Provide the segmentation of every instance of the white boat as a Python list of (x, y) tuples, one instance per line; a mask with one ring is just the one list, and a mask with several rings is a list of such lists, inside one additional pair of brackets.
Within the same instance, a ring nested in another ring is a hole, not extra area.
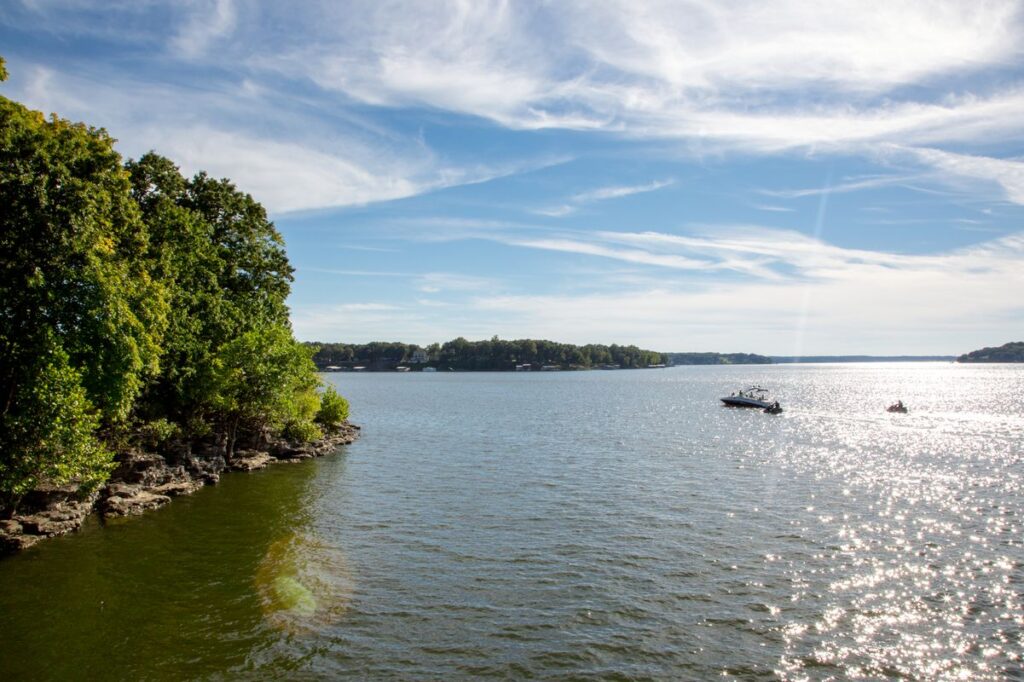
[(775, 404), (775, 400), (769, 397), (767, 390), (758, 386), (754, 386), (737, 392), (727, 397), (722, 397), (721, 401), (728, 406), (741, 407), (748, 407), (764, 409), (771, 407)]

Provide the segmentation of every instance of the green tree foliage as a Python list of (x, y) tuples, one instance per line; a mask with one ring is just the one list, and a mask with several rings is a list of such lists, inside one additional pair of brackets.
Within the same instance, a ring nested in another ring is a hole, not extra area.
[(1015, 363), (1024, 362), (1024, 342), (1010, 342), (998, 347), (988, 347), (962, 355), (957, 358), (957, 362), (964, 363)]
[[(146, 230), (128, 191), (128, 178), (106, 132), (52, 117), (49, 121), (13, 102), (0, 97), (0, 220), (4, 229), (0, 235), (2, 299), (0, 303), (0, 351), (9, 365), (37, 366), (33, 358), (48, 349), (48, 337), (68, 354), (70, 365), (78, 370), (87, 396), (107, 422), (124, 421), (146, 379), (158, 370), (159, 342), (168, 310), (163, 287), (149, 276), (144, 259), (148, 246)], [(8, 393), (16, 389), (9, 369), (0, 380)]]
[(20, 498), (40, 482), (62, 485), (74, 481), (90, 488), (102, 482), (109, 472), (112, 454), (95, 436), (100, 420), (83, 388), (81, 373), (70, 366), (67, 354), (56, 344), (51, 344), (46, 352), (34, 357), (35, 365), (19, 366), (13, 393), (0, 421), (0, 510), (15, 508)]
[(742, 353), (730, 353), (726, 354), (713, 352), (689, 352), (685, 353), (669, 353), (665, 354), (669, 362), (675, 365), (709, 365), (732, 364), (772, 364), (772, 358), (763, 355)]
[(333, 387), (327, 386), (321, 396), (320, 408), (315, 418), (316, 422), (329, 429), (333, 429), (347, 420), (349, 415), (349, 404), (347, 400), (336, 392)]
[(240, 430), (252, 434), (258, 434), (264, 431), (316, 434), (313, 421), (320, 408), (320, 400), (316, 392), (318, 381), (309, 349), (293, 339), (289, 330), (281, 326), (270, 326), (247, 332), (224, 345), (215, 356), (212, 387), (215, 406), (224, 418), (231, 450)]
[(27, 486), (42, 477), (54, 481), (91, 481), (110, 457), (92, 436), (100, 428), (112, 429), (128, 420), (135, 400), (147, 379), (156, 373), (167, 304), (163, 286), (151, 278), (144, 259), (148, 246), (145, 227), (128, 192), (128, 178), (106, 132), (29, 110), (0, 96), (0, 294), (0, 414), (4, 427), (0, 436), (0, 492), (10, 506)]
[[(430, 365), (459, 370), (513, 370), (516, 365), (555, 366), (565, 369), (585, 369), (611, 365), (627, 368), (642, 368), (666, 363), (662, 354), (633, 346), (595, 345), (578, 346), (545, 340), (502, 340), (496, 336), (488, 340), (472, 342), (460, 337), (441, 345), (433, 344), (426, 349)], [(313, 359), (318, 368), (363, 366), (375, 370), (391, 369), (400, 364), (409, 364), (415, 351), (420, 350), (420, 346), (393, 342), (374, 342), (366, 344), (319, 343)]]
[[(324, 411), (310, 350), (293, 341), (285, 301), (293, 278), (282, 240), (260, 204), (228, 182), (201, 174), (185, 179), (171, 161), (152, 153), (124, 166), (106, 131), (40, 114), (0, 96), (0, 444), (0, 513), (13, 509), (21, 495), (39, 482), (99, 484), (109, 472), (112, 444), (132, 432), (137, 443), (156, 444), (170, 437), (226, 434), (233, 441), (281, 434), (302, 439), (319, 437), (318, 416), (345, 412), (336, 405)], [(0, 81), (7, 74), (0, 58)], [(320, 424), (337, 425), (335, 416)]]
[(147, 413), (167, 412), (183, 422), (205, 421), (216, 410), (213, 380), (214, 354), (226, 343), (249, 331), (288, 326), (288, 313), (285, 302), (293, 278), (280, 235), (266, 217), (265, 211), (252, 197), (235, 189), (228, 181), (211, 179), (203, 173), (188, 181), (169, 160), (150, 152), (129, 165), (133, 193), (151, 233), (151, 263), (154, 275), (166, 283), (174, 300), (165, 337), (163, 370), (158, 380), (150, 386), (142, 406)]

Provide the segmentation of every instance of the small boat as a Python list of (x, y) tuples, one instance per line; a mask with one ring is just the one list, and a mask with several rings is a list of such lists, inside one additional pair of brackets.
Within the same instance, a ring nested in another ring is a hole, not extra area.
[(777, 402), (769, 398), (767, 390), (758, 386), (753, 386), (749, 388), (720, 399), (725, 405), (736, 407), (749, 407), (765, 409), (773, 406)]
[(900, 400), (886, 408), (886, 411), (892, 413), (908, 413), (908, 409)]
[(764, 413), (774, 415), (782, 413), (783, 409), (777, 400), (776, 402), (768, 407), (764, 408)]

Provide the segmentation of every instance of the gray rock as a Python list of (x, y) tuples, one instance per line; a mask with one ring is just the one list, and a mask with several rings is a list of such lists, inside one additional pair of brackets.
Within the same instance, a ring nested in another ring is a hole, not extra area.
[(237, 471), (251, 471), (264, 468), (274, 459), (269, 453), (257, 451), (238, 451), (231, 460), (230, 465), (231, 469)]
[(100, 505), (100, 512), (105, 518), (135, 515), (140, 514), (148, 510), (157, 508), (169, 502), (171, 498), (167, 495), (157, 494), (140, 490), (134, 495), (129, 496), (113, 495), (105, 499)]
[(174, 481), (163, 484), (150, 489), (149, 492), (159, 495), (164, 495), (172, 497), (191, 494), (203, 486), (203, 482), (190, 479), (186, 481)]

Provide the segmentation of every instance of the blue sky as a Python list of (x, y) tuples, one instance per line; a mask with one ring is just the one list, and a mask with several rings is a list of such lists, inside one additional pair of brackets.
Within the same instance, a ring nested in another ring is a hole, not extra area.
[(269, 208), (297, 271), (290, 304), (296, 335), (304, 340), (434, 342), (457, 337), (547, 338), (567, 342), (631, 343), (663, 351), (710, 350), (794, 354), (950, 354), (1024, 338), (1024, 12), (1020, 2), (829, 2), (653, 2), (248, 2), (241, 0), (154, 2), (12, 0), (0, 6), (0, 48), (11, 76), (0, 92), (37, 109), (108, 128), (129, 158), (155, 148), (190, 174), (202, 170), (231, 179)]

